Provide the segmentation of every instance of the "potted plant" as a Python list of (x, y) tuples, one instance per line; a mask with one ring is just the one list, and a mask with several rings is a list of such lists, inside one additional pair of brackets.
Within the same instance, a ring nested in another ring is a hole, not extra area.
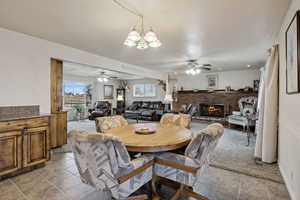
[(82, 105), (74, 105), (73, 108), (76, 112), (76, 120), (79, 121), (77, 120), (83, 119), (84, 115), (83, 117), (84, 111), (84, 106)]

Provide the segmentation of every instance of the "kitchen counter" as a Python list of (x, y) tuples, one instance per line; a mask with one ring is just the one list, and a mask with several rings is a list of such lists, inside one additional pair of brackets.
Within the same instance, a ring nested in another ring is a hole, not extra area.
[(46, 114), (48, 113), (43, 114), (44, 113), (35, 115), (21, 116), (0, 116), (0, 122), (14, 121), (19, 120), (23, 120), (32, 119), (44, 117), (49, 117), (52, 115), (50, 114)]

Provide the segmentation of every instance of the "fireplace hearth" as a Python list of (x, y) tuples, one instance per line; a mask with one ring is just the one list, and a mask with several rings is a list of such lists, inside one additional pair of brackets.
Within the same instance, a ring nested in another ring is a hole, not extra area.
[(199, 113), (200, 117), (206, 117), (221, 118), (225, 118), (225, 108), (224, 104), (199, 104)]

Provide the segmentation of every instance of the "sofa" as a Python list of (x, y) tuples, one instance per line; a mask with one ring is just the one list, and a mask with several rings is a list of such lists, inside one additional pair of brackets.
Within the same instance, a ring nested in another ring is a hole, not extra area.
[(125, 118), (131, 118), (155, 121), (159, 121), (162, 115), (164, 114), (165, 106), (161, 101), (134, 101), (130, 106), (125, 109), (125, 113), (124, 114)]
[(111, 103), (107, 101), (96, 101), (93, 106), (93, 108), (88, 110), (89, 114), (89, 117), (87, 117), (91, 120), (93, 120), (98, 117), (110, 116), (111, 114)]

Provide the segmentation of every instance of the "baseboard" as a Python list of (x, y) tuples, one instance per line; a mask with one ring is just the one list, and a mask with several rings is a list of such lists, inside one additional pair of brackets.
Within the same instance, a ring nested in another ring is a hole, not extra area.
[(291, 187), (288, 183), (287, 181), (288, 179), (286, 178), (287, 176), (282, 169), (281, 166), (280, 162), (278, 162), (279, 169), (284, 181), (287, 188), (289, 194), (291, 198), (291, 200), (296, 200), (296, 198), (292, 191)]

